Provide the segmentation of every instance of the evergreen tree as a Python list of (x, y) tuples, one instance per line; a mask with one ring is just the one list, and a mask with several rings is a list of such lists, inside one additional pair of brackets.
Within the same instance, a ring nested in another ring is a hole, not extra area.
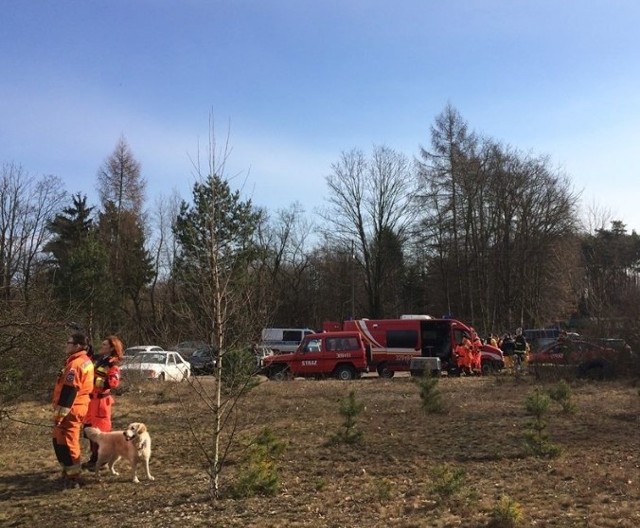
[(92, 216), (93, 207), (87, 207), (87, 198), (78, 193), (72, 197), (72, 205), (67, 207), (50, 222), (48, 228), (53, 237), (43, 249), (51, 255), (51, 270), (54, 293), (61, 305), (62, 310), (71, 314), (77, 320), (84, 322), (83, 326), (91, 329), (97, 316), (100, 321), (104, 307), (109, 305), (109, 276), (107, 264), (107, 254), (104, 247), (100, 242)]
[[(633, 306), (637, 304), (637, 293), (638, 276), (640, 272), (640, 236), (634, 231), (628, 235), (625, 225), (620, 221), (611, 221), (611, 229), (597, 229), (594, 234), (585, 236), (582, 242), (582, 251), (585, 270), (585, 286), (581, 305), (582, 315), (594, 317), (599, 319), (626, 316), (633, 312)], [(610, 329), (600, 328), (601, 332)]]
[[(232, 297), (237, 301), (235, 294), (242, 296), (244, 292), (249, 292), (248, 283), (251, 279), (249, 269), (258, 252), (254, 234), (261, 220), (261, 212), (255, 210), (250, 200), (242, 201), (238, 191), (232, 192), (227, 181), (215, 175), (193, 185), (193, 204), (182, 203), (175, 226), (174, 232), (179, 248), (179, 253), (176, 260), (176, 277), (182, 289), (185, 310), (184, 314), (192, 324), (194, 331), (200, 334), (210, 335), (212, 319), (230, 323), (234, 320), (233, 311), (227, 301)], [(216, 315), (211, 313), (211, 302), (215, 297), (220, 301), (215, 304)], [(212, 339), (216, 347), (220, 347), (223, 336)], [(234, 334), (234, 324), (229, 324), (227, 338)]]
[[(143, 316), (141, 304), (145, 288), (153, 278), (153, 263), (152, 258), (144, 246), (144, 233), (137, 214), (129, 211), (122, 211), (118, 213), (115, 204), (107, 202), (99, 218), (99, 232), (103, 246), (109, 249), (107, 257), (108, 266), (111, 274), (111, 281), (114, 291), (114, 303), (111, 315), (115, 321), (123, 321), (130, 315), (134, 316), (137, 330), (141, 328)], [(141, 340), (142, 335), (136, 337)]]
[(130, 335), (135, 334), (137, 339), (144, 339), (144, 331), (142, 301), (145, 287), (153, 278), (153, 261), (145, 245), (144, 217), (141, 212), (143, 203), (145, 182), (141, 175), (140, 164), (135, 158), (124, 138), (120, 138), (114, 150), (98, 172), (98, 189), (102, 206), (98, 226), (101, 241), (108, 252), (108, 264), (114, 296), (111, 305), (111, 325), (121, 328), (131, 321), (135, 324), (130, 330)]

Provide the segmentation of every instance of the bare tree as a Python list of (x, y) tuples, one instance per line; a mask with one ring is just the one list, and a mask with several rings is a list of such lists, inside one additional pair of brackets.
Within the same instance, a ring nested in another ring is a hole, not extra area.
[(466, 121), (448, 105), (432, 127), (432, 150), (422, 149), (418, 166), (421, 192), (416, 195), (421, 211), (421, 220), (417, 228), (426, 255), (430, 255), (430, 278), (433, 294), (441, 293), (440, 306), (487, 332), (501, 326), (544, 324), (571, 310), (577, 263), (576, 232), (578, 195), (574, 193), (567, 178), (551, 167), (548, 157), (524, 154), (469, 131)]
[(150, 250), (153, 260), (153, 278), (148, 291), (149, 301), (151, 332), (154, 336), (168, 340), (173, 339), (177, 341), (181, 337), (173, 309), (177, 296), (173, 274), (178, 248), (174, 233), (175, 223), (179, 212), (181, 199), (175, 190), (170, 196), (160, 196), (156, 201), (153, 214), (151, 219), (154, 227), (151, 232), (155, 235), (150, 244)]
[(326, 178), (329, 194), (327, 200), (330, 208), (322, 215), (330, 227), (326, 231), (327, 236), (345, 249), (353, 247), (356, 261), (363, 272), (367, 294), (368, 316), (373, 317), (383, 316), (384, 300), (382, 296), (385, 281), (391, 270), (391, 262), (384, 258), (384, 249), (390, 237), (395, 237), (402, 245), (407, 235), (407, 230), (413, 219), (411, 200), (413, 180), (411, 176), (409, 164), (405, 156), (385, 146), (375, 147), (369, 160), (358, 150), (342, 153), (340, 159), (332, 165), (332, 172)]
[(47, 225), (60, 207), (65, 196), (61, 181), (52, 175), (37, 179), (30, 175), (21, 167), (14, 164), (4, 164), (0, 173), (0, 290), (5, 300), (21, 297), (26, 307), (30, 306), (30, 291), (34, 277), (38, 275), (45, 265), (40, 256), (48, 236)]
[(124, 137), (120, 137), (112, 154), (107, 158), (98, 172), (98, 191), (101, 203), (113, 202), (117, 212), (127, 211), (142, 211), (144, 203), (144, 194), (146, 183), (142, 177), (140, 164), (135, 158), (129, 146)]
[(310, 266), (309, 240), (314, 226), (304, 215), (304, 208), (297, 202), (287, 208), (276, 210), (275, 217), (262, 224), (258, 233), (260, 247), (264, 248), (264, 257), (256, 263), (262, 267), (259, 273), (269, 281), (263, 290), (267, 295), (263, 304), (266, 310), (264, 316), (269, 326), (280, 325), (308, 325), (310, 320), (310, 308), (305, 290)]
[(478, 139), (475, 133), (469, 130), (468, 124), (454, 107), (448, 104), (441, 114), (437, 116), (431, 130), (431, 149), (420, 148), (420, 157), (416, 162), (418, 167), (419, 191), (416, 196), (417, 201), (423, 211), (422, 224), (418, 231), (427, 245), (433, 245), (434, 251), (438, 254), (440, 279), (444, 287), (448, 313), (459, 311), (462, 305), (469, 304), (468, 284), (465, 279), (467, 266), (464, 247), (468, 242), (464, 237), (463, 225), (468, 224), (471, 201), (465, 199), (466, 191), (473, 193), (477, 185), (472, 176), (476, 169)]

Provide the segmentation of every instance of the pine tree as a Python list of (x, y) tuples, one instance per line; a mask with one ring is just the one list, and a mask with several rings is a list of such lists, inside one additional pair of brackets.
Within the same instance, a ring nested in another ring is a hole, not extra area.
[(145, 181), (142, 177), (140, 164), (135, 158), (124, 138), (120, 138), (113, 152), (104, 163), (98, 173), (98, 189), (102, 204), (98, 225), (101, 242), (108, 251), (108, 264), (112, 287), (117, 296), (111, 306), (111, 324), (121, 327), (133, 318), (134, 326), (131, 331), (138, 333), (138, 339), (143, 331), (143, 320), (142, 299), (145, 286), (149, 284), (153, 277), (152, 259), (145, 245), (144, 218), (141, 211), (144, 197)]
[(51, 270), (54, 293), (61, 305), (61, 310), (71, 313), (78, 321), (83, 321), (87, 328), (92, 328), (96, 317), (101, 320), (100, 315), (109, 298), (107, 256), (105, 249), (99, 240), (97, 231), (92, 216), (93, 207), (87, 207), (87, 198), (78, 193), (72, 197), (72, 205), (67, 207), (50, 222), (48, 229), (54, 236), (43, 249), (51, 255)]
[[(247, 283), (251, 278), (248, 270), (258, 251), (254, 235), (261, 218), (261, 213), (254, 208), (250, 200), (243, 201), (238, 191), (232, 192), (227, 181), (215, 175), (193, 185), (193, 204), (182, 203), (174, 229), (179, 251), (176, 261), (175, 276), (180, 285), (187, 316), (193, 326), (193, 331), (209, 336), (211, 331), (211, 321), (219, 319), (231, 323), (234, 319), (233, 311), (227, 301), (227, 293), (233, 292), (241, 295), (248, 290)], [(211, 303), (215, 296), (220, 301), (215, 304), (216, 315), (211, 312)], [(220, 336), (214, 337), (213, 344), (220, 349)], [(230, 329), (235, 325), (229, 324)]]

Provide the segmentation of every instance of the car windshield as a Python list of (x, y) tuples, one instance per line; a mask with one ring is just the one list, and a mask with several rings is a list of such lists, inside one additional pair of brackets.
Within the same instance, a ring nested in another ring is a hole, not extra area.
[(152, 353), (141, 353), (132, 358), (132, 363), (149, 363), (164, 364), (166, 361), (166, 355), (162, 354)]
[(203, 349), (196, 350), (192, 355), (192, 357), (211, 357), (212, 355), (211, 351), (207, 348), (203, 348)]

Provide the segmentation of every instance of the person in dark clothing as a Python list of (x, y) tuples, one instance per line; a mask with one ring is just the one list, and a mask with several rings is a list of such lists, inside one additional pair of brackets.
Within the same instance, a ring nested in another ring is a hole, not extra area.
[(517, 328), (514, 340), (514, 367), (517, 373), (522, 369), (526, 360), (526, 355), (528, 351), (528, 344), (526, 338), (523, 333), (522, 328)]

